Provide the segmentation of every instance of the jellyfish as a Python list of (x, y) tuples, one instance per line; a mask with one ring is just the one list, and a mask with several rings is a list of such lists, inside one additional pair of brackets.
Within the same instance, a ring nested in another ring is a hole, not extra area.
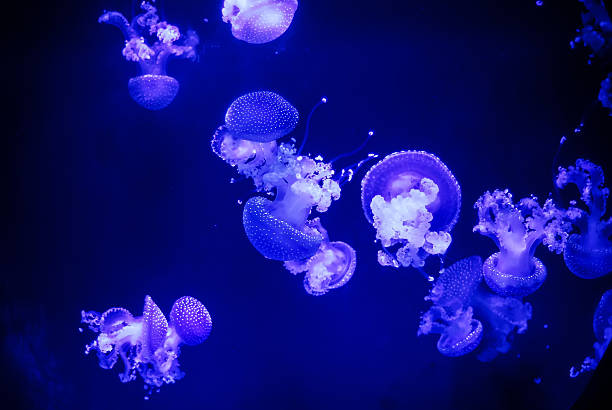
[(298, 6), (297, 0), (225, 0), (222, 9), (222, 18), (224, 22), (232, 24), (232, 33), (235, 38), (253, 44), (260, 44), (269, 42), (278, 38), (287, 30), (291, 23)]
[(86, 354), (96, 350), (100, 367), (107, 369), (112, 369), (120, 357), (123, 361), (124, 371), (119, 376), (121, 382), (126, 383), (136, 379), (138, 373), (143, 380), (148, 394), (166, 384), (173, 383), (185, 375), (179, 368), (178, 358), (181, 344), (196, 345), (206, 340), (212, 327), (211, 317), (202, 303), (193, 297), (187, 296), (182, 297), (175, 302), (171, 310), (169, 323), (151, 297), (146, 295), (142, 317), (134, 317), (128, 310), (119, 307), (111, 308), (101, 314), (94, 311), (81, 311), (82, 323), (86, 323), (91, 331), (99, 333), (96, 339), (85, 347)]
[(429, 295), (425, 298), (433, 304), (421, 317), (418, 335), (439, 334), (437, 346), (440, 353), (448, 357), (459, 357), (475, 351), (480, 361), (490, 361), (500, 353), (506, 353), (511, 346), (510, 338), (516, 333), (525, 333), (532, 312), (531, 305), (512, 297), (504, 297), (494, 294), (482, 284), (482, 274), (483, 268), (482, 259), (478, 256), (471, 256), (455, 263), (443, 271), (434, 283)]
[(573, 366), (570, 370), (570, 377), (574, 378), (585, 372), (594, 371), (602, 358), (612, 338), (612, 289), (605, 292), (601, 298), (594, 315), (593, 320), (593, 329), (597, 340), (594, 344), (594, 357), (586, 357), (580, 367), (580, 370)]
[[(384, 265), (422, 268), (428, 255), (443, 255), (452, 241), (450, 232), (458, 219), (461, 201), (461, 189), (454, 176), (442, 161), (432, 154), (422, 151), (404, 151), (390, 154), (370, 169), (363, 179), (361, 196), (363, 209), (367, 220), (377, 229), (376, 237), (383, 247), (378, 256), (379, 264)], [(397, 253), (393, 256), (387, 248), (398, 246)]]
[[(165, 21), (159, 21), (156, 8), (144, 0), (140, 6), (145, 12), (137, 16), (129, 23), (121, 13), (114, 11), (106, 12), (99, 18), (98, 22), (114, 25), (120, 29), (124, 36), (126, 41), (122, 54), (129, 61), (137, 62), (140, 67), (140, 75), (129, 79), (128, 84), (128, 91), (133, 100), (143, 107), (150, 110), (160, 110), (169, 105), (177, 95), (179, 88), (179, 81), (172, 77), (167, 75), (166, 70), (167, 61), (172, 57), (195, 60), (196, 56), (195, 48), (200, 41), (195, 31), (189, 31), (183, 37), (177, 27), (169, 24)], [(145, 40), (145, 37), (155, 38), (155, 42), (150, 47)], [(174, 44), (180, 40), (181, 44)]]
[(538, 200), (535, 196), (521, 199), (517, 205), (513, 203), (512, 194), (507, 190), (496, 190), (492, 193), (487, 191), (476, 202), (474, 206), (478, 211), (479, 222), (473, 230), (494, 240), (500, 251), (491, 255), (484, 263), (484, 278), (489, 287), (500, 295), (521, 297), (532, 293), (542, 285), (547, 275), (545, 265), (533, 255), (538, 245), (543, 242), (549, 250), (558, 254), (562, 252), (571, 226), (565, 219), (565, 213), (557, 207), (549, 197), (541, 207)]
[(612, 116), (612, 73), (609, 73), (606, 79), (601, 82), (601, 86), (600, 91), (598, 95), (598, 99), (599, 99), (602, 105), (610, 110), (610, 116)]
[(587, 7), (587, 12), (582, 14), (582, 19), (583, 27), (577, 30), (578, 34), (570, 44), (572, 48), (577, 44), (581, 43), (585, 46), (590, 47), (595, 54), (601, 57), (612, 56), (612, 22), (604, 4), (603, 0), (579, 0)]
[[(578, 232), (570, 235), (564, 248), (564, 260), (569, 270), (577, 276), (587, 279), (597, 278), (607, 274), (612, 270), (612, 242), (610, 238), (612, 234), (612, 218), (605, 219), (606, 205), (609, 195), (609, 189), (604, 186), (604, 175), (601, 167), (585, 159), (578, 159), (574, 165), (565, 169), (560, 166), (555, 185), (559, 188), (563, 188), (570, 184), (575, 184), (581, 194), (581, 200), (588, 210), (587, 212), (572, 205), (567, 211), (573, 225)], [(576, 201), (570, 203), (575, 206)]]

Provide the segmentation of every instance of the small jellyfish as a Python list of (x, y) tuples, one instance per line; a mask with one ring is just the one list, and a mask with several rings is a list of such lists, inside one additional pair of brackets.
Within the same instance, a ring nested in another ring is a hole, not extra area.
[(330, 242), (328, 238), (327, 232), (322, 226), (319, 218), (315, 218), (308, 222), (309, 227), (320, 233), (323, 238), (315, 255), (307, 259), (287, 261), (283, 264), (294, 275), (302, 272), (306, 272), (304, 279), (304, 288), (310, 295), (319, 296), (325, 294), (331, 289), (336, 289), (346, 284), (352, 276), (356, 267), (356, 252), (350, 245), (340, 241)]
[(490, 361), (500, 353), (506, 353), (511, 345), (508, 339), (515, 333), (523, 333), (527, 328), (527, 322), (531, 317), (531, 306), (513, 297), (504, 297), (491, 293), (482, 283), (482, 259), (476, 255), (459, 261), (443, 271), (434, 283), (429, 296), (425, 298), (433, 303), (429, 310), (422, 315), (418, 333), (420, 335), (435, 333), (440, 335), (437, 345), (438, 350), (444, 355), (450, 357), (462, 356), (474, 351), (480, 361)]
[[(461, 190), (454, 176), (442, 161), (433, 155), (422, 151), (404, 151), (390, 154), (371, 168), (362, 180), (362, 205), (366, 218), (377, 230), (376, 236), (383, 246), (383, 250), (379, 252), (379, 261), (382, 265), (422, 267), (429, 255), (443, 255), (451, 242), (450, 232), (458, 219), (461, 201)], [(400, 246), (394, 256), (386, 248), (396, 246)]]
[(606, 79), (601, 82), (601, 86), (600, 91), (598, 95), (598, 99), (599, 99), (602, 105), (610, 110), (610, 116), (612, 116), (612, 73), (609, 73)]
[(124, 365), (124, 372), (119, 375), (121, 381), (125, 383), (136, 379), (138, 373), (143, 380), (148, 394), (165, 384), (173, 383), (185, 375), (179, 368), (178, 358), (181, 344), (194, 345), (201, 343), (208, 337), (212, 324), (211, 318), (207, 310), (197, 299), (186, 296), (179, 299), (175, 302), (170, 315), (170, 324), (150, 296), (146, 296), (142, 317), (135, 317), (125, 308), (112, 308), (101, 314), (94, 311), (81, 311), (81, 322), (88, 324), (89, 329), (99, 334), (95, 340), (86, 346), (86, 354), (96, 350), (100, 367), (110, 370), (120, 357)]
[(580, 369), (573, 367), (570, 370), (570, 377), (574, 378), (582, 373), (595, 370), (612, 339), (612, 290), (608, 290), (602, 296), (595, 312), (593, 319), (593, 327), (597, 342), (594, 343), (594, 357), (586, 357), (580, 367)]
[[(196, 56), (195, 48), (200, 41), (195, 31), (189, 31), (183, 37), (177, 27), (169, 24), (165, 21), (159, 21), (156, 8), (144, 0), (140, 6), (145, 12), (135, 17), (130, 24), (122, 14), (114, 11), (106, 12), (99, 18), (98, 22), (114, 25), (120, 29), (126, 39), (126, 43), (122, 53), (126, 60), (139, 63), (141, 74), (129, 79), (128, 86), (129, 93), (133, 100), (143, 107), (150, 110), (160, 110), (169, 105), (177, 95), (179, 88), (179, 81), (166, 74), (166, 64), (171, 57), (184, 58), (195, 60)], [(155, 42), (150, 47), (145, 40), (145, 37), (155, 38)], [(174, 43), (181, 40), (180, 46)]]
[(224, 22), (232, 24), (232, 33), (235, 38), (253, 44), (260, 44), (269, 42), (278, 38), (287, 30), (291, 23), (298, 6), (297, 0), (225, 0), (222, 9), (222, 18)]
[(563, 188), (570, 184), (576, 185), (581, 195), (581, 200), (588, 211), (583, 210), (576, 207), (569, 207), (567, 213), (578, 233), (571, 234), (564, 249), (564, 260), (569, 270), (577, 276), (587, 279), (597, 278), (607, 274), (612, 270), (612, 242), (609, 238), (612, 234), (612, 218), (604, 218), (609, 193), (609, 189), (604, 186), (604, 175), (601, 167), (585, 159), (577, 159), (575, 166), (571, 166), (566, 169), (561, 167), (556, 178), (556, 187)]
[(547, 275), (546, 268), (540, 260), (534, 257), (535, 248), (542, 242), (553, 252), (562, 253), (571, 226), (565, 219), (565, 213), (556, 207), (551, 198), (547, 199), (542, 207), (534, 196), (521, 199), (518, 204), (513, 204), (512, 195), (508, 190), (496, 190), (492, 193), (487, 191), (476, 202), (474, 206), (477, 210), (479, 221), (473, 230), (493, 239), (501, 251), (491, 255), (484, 263), (484, 279), (491, 289), (502, 296), (522, 297), (532, 293), (541, 286)]

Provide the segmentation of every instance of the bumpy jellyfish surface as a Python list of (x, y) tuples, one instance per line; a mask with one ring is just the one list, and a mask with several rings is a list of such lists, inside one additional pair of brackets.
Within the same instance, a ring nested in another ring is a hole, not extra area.
[(319, 247), (315, 254), (308, 259), (287, 261), (283, 264), (294, 275), (302, 272), (306, 272), (304, 279), (304, 288), (311, 295), (318, 296), (326, 294), (329, 290), (338, 288), (346, 284), (352, 276), (356, 267), (356, 252), (351, 246), (344, 242), (338, 241), (330, 242), (326, 231), (321, 224), (318, 217), (308, 223), (309, 227), (319, 232), (323, 238)]
[(298, 6), (297, 0), (225, 0), (222, 9), (222, 17), (223, 21), (232, 25), (232, 33), (235, 38), (253, 44), (260, 44), (269, 42), (278, 38), (287, 30), (291, 23)]
[[(564, 168), (560, 167), (556, 180), (557, 187), (563, 188), (570, 184), (574, 184), (579, 190), (581, 195), (580, 199), (586, 210), (573, 206), (568, 209), (567, 213), (577, 233), (570, 235), (564, 250), (564, 260), (569, 270), (577, 276), (587, 279), (597, 278), (607, 274), (612, 270), (612, 242), (610, 238), (612, 234), (612, 218), (604, 218), (606, 211), (609, 194), (609, 189), (604, 186), (604, 175), (601, 167), (585, 159), (577, 159), (575, 166)], [(577, 201), (572, 201), (571, 205), (576, 205)]]
[[(99, 18), (97, 22), (114, 25), (119, 28), (125, 37), (126, 42), (122, 53), (126, 60), (139, 63), (141, 72), (139, 76), (131, 78), (128, 83), (129, 93), (133, 100), (143, 107), (150, 110), (158, 110), (166, 107), (173, 101), (179, 91), (179, 82), (174, 78), (166, 74), (166, 64), (171, 57), (195, 60), (196, 56), (195, 48), (200, 41), (195, 31), (189, 31), (183, 37), (178, 28), (159, 19), (156, 8), (146, 2), (142, 2), (141, 6), (144, 12), (134, 18), (130, 24), (121, 13), (114, 11), (106, 12)], [(151, 46), (145, 41), (145, 37), (155, 39)]]
[(585, 358), (579, 369), (575, 367), (570, 368), (570, 377), (576, 377), (585, 372), (594, 371), (602, 358), (612, 339), (612, 290), (608, 290), (603, 295), (596, 309), (593, 320), (593, 327), (597, 342), (594, 343), (594, 356)]
[(225, 126), (234, 138), (260, 142), (270, 142), (278, 139), (288, 134), (296, 127), (299, 117), (298, 111), (286, 100), (278, 94), (268, 91), (258, 91), (242, 95), (232, 102), (226, 113), (225, 120)]
[(474, 206), (478, 212), (479, 223), (474, 227), (474, 232), (478, 232), (493, 239), (500, 251), (491, 255), (484, 263), (484, 279), (492, 290), (503, 296), (521, 297), (532, 293), (542, 285), (547, 275), (546, 269), (542, 262), (533, 256), (538, 245), (543, 242), (549, 250), (558, 254), (562, 252), (571, 226), (565, 219), (565, 212), (557, 208), (551, 199), (547, 199), (542, 207), (534, 196), (521, 199), (518, 204), (513, 203), (512, 194), (507, 190), (496, 190), (492, 192), (487, 191), (476, 202)]
[(378, 252), (380, 265), (422, 267), (428, 255), (443, 255), (451, 242), (450, 231), (458, 219), (461, 201), (461, 190), (454, 176), (440, 159), (433, 155), (422, 151), (404, 151), (391, 154), (372, 167), (363, 179), (361, 197), (363, 210), (367, 219), (377, 230), (376, 236), (384, 248), (399, 246), (396, 255), (392, 255), (386, 250)]
[(212, 324), (210, 316), (202, 304), (194, 298), (184, 297), (176, 301), (172, 311), (170, 326), (166, 318), (150, 296), (146, 296), (142, 317), (135, 317), (125, 308), (112, 308), (101, 314), (94, 311), (81, 311), (81, 323), (86, 323), (90, 329), (98, 334), (97, 338), (86, 346), (86, 354), (96, 350), (101, 368), (112, 369), (120, 357), (123, 361), (124, 371), (119, 376), (123, 383), (135, 380), (138, 374), (142, 377), (148, 395), (154, 390), (158, 390), (162, 385), (172, 383), (182, 378), (184, 374), (179, 368), (178, 358), (181, 344), (195, 345), (202, 342), (207, 338)]

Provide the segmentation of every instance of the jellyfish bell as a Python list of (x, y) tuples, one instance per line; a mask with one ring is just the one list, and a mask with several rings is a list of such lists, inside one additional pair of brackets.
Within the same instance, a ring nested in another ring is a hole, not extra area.
[(305, 267), (307, 272), (304, 278), (304, 285), (305, 289), (309, 294), (317, 296), (325, 294), (331, 289), (335, 289), (344, 285), (351, 279), (356, 267), (356, 252), (352, 247), (344, 242), (337, 241), (335, 242), (323, 242), (316, 254), (310, 258)]
[(209, 336), (212, 326), (211, 316), (205, 307), (198, 299), (188, 296), (183, 296), (174, 303), (170, 315), (170, 323), (180, 337), (183, 343), (190, 345), (196, 345), (205, 341)]
[(469, 353), (473, 351), (477, 348), (481, 341), (483, 333), (483, 327), (481, 322), (475, 319), (470, 319), (468, 325), (452, 326), (443, 333), (441, 335), (436, 345), (439, 352), (445, 356), (450, 357), (458, 357)]
[(298, 6), (297, 0), (225, 0), (222, 9), (222, 17), (223, 21), (232, 25), (232, 33), (235, 38), (253, 44), (260, 44), (269, 42), (274, 40), (281, 36), (287, 30), (291, 23)]
[(163, 346), (168, 329), (168, 323), (166, 318), (160, 309), (148, 294), (145, 298), (145, 303), (143, 311), (142, 345), (144, 358), (149, 358), (154, 355), (157, 349)]
[(612, 268), (612, 246), (600, 241), (590, 244), (588, 239), (581, 235), (575, 234), (571, 234), (567, 241), (563, 256), (567, 267), (573, 274), (584, 279), (594, 279), (608, 274)]
[(296, 127), (299, 117), (298, 111), (286, 100), (276, 93), (268, 91), (256, 91), (241, 96), (232, 102), (226, 113), (225, 120), (225, 125), (228, 131), (236, 138), (265, 143), (276, 140), (288, 134)]
[(612, 289), (605, 292), (602, 296), (599, 302), (594, 315), (593, 320), (593, 329), (597, 340), (601, 341), (605, 340), (606, 336), (607, 329), (612, 328)]
[(175, 78), (165, 75), (147, 74), (131, 78), (128, 80), (128, 91), (133, 100), (141, 106), (149, 110), (159, 110), (168, 106), (175, 98), (179, 90), (179, 83)]
[(241, 164), (251, 167), (259, 167), (276, 156), (277, 149), (277, 145), (275, 141), (264, 143), (237, 138), (223, 125), (217, 129), (212, 139), (211, 144), (212, 150), (216, 155), (228, 163), (233, 166)]
[(500, 295), (505, 296), (521, 297), (526, 296), (536, 291), (544, 282), (547, 276), (547, 271), (545, 265), (537, 257), (532, 257), (529, 265), (530, 269), (529, 273), (522, 275), (511, 273), (512, 269), (508, 270), (498, 267), (499, 263), (500, 251), (491, 255), (485, 262), (483, 266), (484, 277), (487, 284), (493, 291)]
[(422, 151), (401, 151), (389, 155), (373, 166), (362, 180), (362, 190), (361, 197), (363, 210), (367, 219), (370, 223), (374, 222), (373, 213), (371, 207), (372, 200), (376, 195), (381, 195), (385, 201), (390, 201), (394, 198), (407, 194), (410, 190), (417, 187), (423, 178), (431, 180), (437, 185), (439, 190), (437, 198), (431, 203), (427, 205), (427, 209), (432, 213), (431, 229), (435, 231), (450, 231), (458, 219), (461, 202), (461, 192), (460, 187), (453, 174), (440, 159), (429, 153)]

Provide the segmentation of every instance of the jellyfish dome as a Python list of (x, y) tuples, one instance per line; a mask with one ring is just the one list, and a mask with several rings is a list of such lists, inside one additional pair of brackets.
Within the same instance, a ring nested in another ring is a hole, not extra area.
[[(461, 201), (461, 190), (455, 178), (443, 162), (435, 156), (424, 151), (404, 151), (391, 154), (372, 167), (362, 180), (361, 200), (365, 216), (377, 231), (377, 238), (385, 249), (379, 252), (379, 261), (382, 265), (422, 267), (427, 256), (434, 254), (444, 254), (451, 242), (450, 231), (458, 219)], [(399, 245), (396, 255), (391, 255), (385, 248)]]
[[(605, 219), (609, 190), (604, 184), (604, 175), (601, 167), (585, 159), (577, 159), (575, 166), (564, 168), (560, 167), (556, 180), (557, 187), (563, 188), (570, 184), (575, 184), (581, 194), (580, 200), (588, 211), (572, 206), (567, 210), (567, 214), (574, 228), (577, 233), (571, 233), (564, 250), (564, 260), (569, 270), (577, 276), (587, 279), (597, 278), (607, 274), (612, 270), (612, 242), (610, 238), (612, 234), (612, 217)], [(576, 205), (576, 200), (571, 202)]]
[(491, 289), (502, 296), (522, 297), (532, 293), (542, 285), (547, 275), (546, 268), (540, 260), (534, 257), (535, 250), (542, 241), (551, 252), (562, 253), (571, 226), (565, 221), (565, 213), (556, 207), (551, 198), (547, 199), (542, 207), (535, 196), (524, 198), (517, 204), (513, 203), (512, 194), (507, 190), (496, 190), (492, 192), (487, 191), (476, 202), (474, 206), (478, 211), (479, 222), (474, 228), (474, 232), (478, 232), (493, 239), (501, 251), (493, 254), (484, 263), (484, 279)]
[[(134, 18), (130, 24), (121, 13), (114, 11), (106, 12), (99, 18), (97, 22), (113, 25), (119, 28), (125, 37), (126, 42), (122, 53), (126, 60), (139, 63), (141, 74), (128, 80), (128, 91), (133, 100), (143, 107), (150, 110), (160, 110), (169, 105), (175, 98), (179, 90), (179, 82), (174, 78), (166, 74), (166, 65), (170, 58), (185, 58), (193, 60), (196, 58), (195, 48), (200, 41), (195, 31), (188, 31), (184, 37), (177, 27), (159, 19), (156, 8), (146, 1), (140, 4), (144, 12)], [(145, 40), (146, 36), (151, 38), (155, 41), (150, 46)]]
[(597, 340), (593, 345), (595, 353), (593, 357), (589, 357), (585, 358), (579, 369), (573, 366), (570, 370), (570, 377), (576, 377), (582, 373), (595, 370), (597, 366), (602, 358), (612, 339), (612, 290), (608, 290), (603, 294), (597, 307), (593, 319), (593, 329)]
[(126, 309), (117, 307), (109, 309), (101, 314), (94, 311), (81, 311), (81, 322), (87, 324), (90, 330), (99, 334), (95, 340), (86, 346), (86, 354), (96, 350), (100, 367), (107, 369), (112, 369), (120, 357), (123, 362), (124, 370), (119, 377), (123, 383), (135, 380), (138, 374), (143, 380), (148, 394), (165, 384), (173, 383), (185, 375), (179, 368), (178, 358), (181, 344), (193, 345), (201, 343), (208, 337), (212, 323), (206, 308), (196, 298), (184, 297), (176, 301), (172, 310), (170, 324), (150, 296), (146, 296), (142, 317), (135, 317)]
[(222, 9), (222, 17), (223, 21), (232, 25), (232, 33), (235, 38), (253, 44), (260, 44), (269, 42), (278, 38), (287, 30), (291, 23), (298, 6), (297, 0), (225, 0)]
[(225, 125), (227, 129), (235, 138), (259, 142), (268, 142), (276, 140), (290, 133), (298, 123), (299, 115), (297, 110), (286, 100), (276, 93), (268, 91), (258, 91), (242, 95), (232, 102), (226, 113), (225, 120)]

